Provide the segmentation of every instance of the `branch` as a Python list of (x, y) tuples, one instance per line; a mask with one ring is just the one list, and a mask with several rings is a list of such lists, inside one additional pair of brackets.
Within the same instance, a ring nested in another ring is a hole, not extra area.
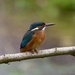
[(1, 55), (0, 58), (0, 64), (5, 63), (14, 62), (23, 60), (32, 59), (36, 58), (35, 59), (37, 58), (41, 58), (54, 56), (61, 55), (73, 55), (74, 57), (75, 53), (75, 46), (70, 46), (72, 47), (64, 47), (54, 48), (43, 50), (39, 50), (38, 54), (34, 53), (35, 54), (32, 54), (28, 52), (23, 53), (9, 54)]

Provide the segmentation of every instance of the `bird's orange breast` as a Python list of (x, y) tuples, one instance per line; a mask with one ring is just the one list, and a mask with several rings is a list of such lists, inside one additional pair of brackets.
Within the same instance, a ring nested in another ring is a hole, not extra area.
[(41, 44), (44, 39), (45, 35), (44, 36), (44, 31), (42, 30), (38, 30), (40, 31), (36, 31), (33, 36), (30, 42), (28, 42), (28, 43), (25, 47), (21, 49), (21, 52), (24, 52), (29, 51), (35, 49)]

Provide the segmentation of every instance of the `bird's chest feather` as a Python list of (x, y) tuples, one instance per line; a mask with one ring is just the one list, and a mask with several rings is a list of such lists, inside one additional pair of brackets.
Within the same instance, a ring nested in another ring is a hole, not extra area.
[(37, 48), (42, 42), (44, 40), (45, 34), (44, 36), (44, 31), (40, 30), (38, 31), (36, 31), (33, 36), (32, 39), (28, 44), (29, 47), (33, 49), (33, 48)]
[(44, 31), (40, 30), (38, 31), (36, 31), (33, 37), (33, 38), (36, 44), (37, 42), (38, 44), (42, 42), (44, 40), (45, 34), (44, 36)]

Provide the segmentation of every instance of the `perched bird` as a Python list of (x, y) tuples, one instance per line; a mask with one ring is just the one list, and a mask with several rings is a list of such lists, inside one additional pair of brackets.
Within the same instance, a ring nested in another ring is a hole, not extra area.
[(38, 51), (36, 49), (42, 42), (44, 40), (45, 36), (44, 31), (47, 26), (51, 26), (55, 24), (53, 23), (48, 23), (40, 22), (36, 22), (31, 24), (29, 29), (24, 36), (20, 45), (20, 52), (25, 52), (38, 53)]

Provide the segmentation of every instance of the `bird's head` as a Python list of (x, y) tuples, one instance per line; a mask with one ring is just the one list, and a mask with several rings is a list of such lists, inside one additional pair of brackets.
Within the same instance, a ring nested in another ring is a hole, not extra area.
[(36, 22), (32, 23), (29, 30), (31, 31), (38, 30), (46, 30), (44, 29), (48, 26), (56, 25), (53, 23), (49, 23), (39, 22)]

